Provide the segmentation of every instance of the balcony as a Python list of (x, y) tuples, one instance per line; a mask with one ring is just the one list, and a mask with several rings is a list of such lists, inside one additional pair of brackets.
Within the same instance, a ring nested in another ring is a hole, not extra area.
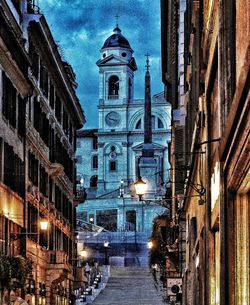
[(77, 188), (76, 190), (76, 194), (75, 198), (74, 203), (77, 204), (84, 202), (86, 200), (87, 194), (85, 188), (81, 187), (82, 188)]
[(108, 99), (111, 100), (115, 100), (119, 99), (119, 95), (108, 95)]

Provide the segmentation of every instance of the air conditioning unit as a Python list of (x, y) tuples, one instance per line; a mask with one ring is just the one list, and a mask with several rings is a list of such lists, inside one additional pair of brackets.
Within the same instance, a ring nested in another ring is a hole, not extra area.
[(182, 278), (167, 278), (167, 295), (170, 296), (175, 296), (180, 293), (182, 293)]

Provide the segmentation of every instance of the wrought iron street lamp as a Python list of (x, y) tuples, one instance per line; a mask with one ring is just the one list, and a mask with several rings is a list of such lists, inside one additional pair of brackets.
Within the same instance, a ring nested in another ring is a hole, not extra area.
[(147, 188), (147, 186), (146, 182), (143, 181), (140, 175), (139, 174), (138, 179), (134, 184), (135, 189), (136, 193), (139, 197), (139, 201), (142, 201), (142, 197), (145, 193)]
[(108, 241), (104, 241), (103, 246), (104, 246), (105, 256), (105, 265), (108, 265), (109, 264), (108, 260), (108, 256), (109, 242)]
[(154, 241), (148, 241), (147, 245), (148, 249), (152, 249), (154, 245), (153, 242)]

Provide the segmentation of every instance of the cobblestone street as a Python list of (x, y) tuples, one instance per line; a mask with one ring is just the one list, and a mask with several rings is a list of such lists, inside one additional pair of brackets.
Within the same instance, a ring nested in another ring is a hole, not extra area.
[(127, 268), (111, 268), (111, 275), (109, 279), (108, 283), (105, 289), (103, 290), (92, 304), (99, 305), (157, 305), (164, 304), (162, 301), (162, 291), (160, 291), (159, 286), (155, 284), (151, 273), (148, 268)]

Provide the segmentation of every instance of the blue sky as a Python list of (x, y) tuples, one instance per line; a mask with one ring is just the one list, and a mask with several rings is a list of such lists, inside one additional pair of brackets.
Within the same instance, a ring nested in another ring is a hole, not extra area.
[(99, 77), (96, 62), (100, 57), (100, 50), (104, 42), (112, 33), (116, 23), (116, 15), (120, 15), (119, 23), (122, 33), (128, 40), (134, 51), (134, 55), (137, 63), (138, 69), (135, 73), (135, 98), (143, 98), (144, 94), (145, 55), (148, 51), (150, 55), (152, 94), (158, 93), (163, 90), (163, 86), (161, 82), (160, 57), (160, 1), (156, 0), (63, 0), (40, 0), (39, 5), (47, 20), (55, 40), (60, 46), (63, 58), (71, 64), (76, 74), (78, 86), (77, 93), (85, 113), (87, 122), (84, 128), (94, 128), (98, 127), (97, 107), (99, 98), (98, 85)]

